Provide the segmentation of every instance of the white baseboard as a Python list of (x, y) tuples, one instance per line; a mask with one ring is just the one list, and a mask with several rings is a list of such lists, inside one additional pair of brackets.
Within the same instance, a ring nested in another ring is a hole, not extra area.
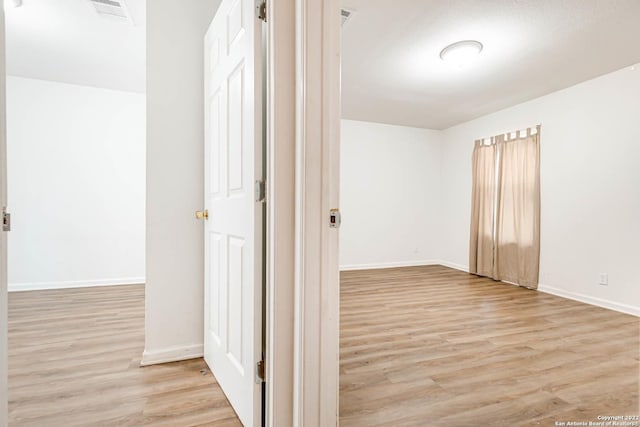
[(469, 270), (468, 266), (455, 263), (443, 260), (438, 260), (436, 263), (440, 265), (458, 270), (469, 273)]
[(203, 357), (204, 353), (203, 344), (193, 344), (193, 345), (173, 347), (160, 350), (149, 351), (144, 350), (140, 366), (146, 366), (192, 359)]
[(612, 310), (636, 316), (640, 316), (640, 307), (615, 302), (583, 294), (573, 292), (542, 284), (539, 284), (538, 291), (569, 299)]
[(340, 265), (340, 271), (360, 270), (377, 269), (420, 266), (440, 265), (462, 271), (468, 272), (468, 266), (463, 265), (443, 260), (418, 260), (414, 261), (406, 261), (396, 262), (378, 263), (360, 264)]
[[(615, 302), (583, 294), (573, 292), (546, 285), (539, 284), (537, 290), (546, 293), (565, 298), (581, 302), (592, 305), (609, 309), (620, 312), (637, 316), (640, 316), (640, 307), (637, 307), (625, 304)], [(468, 272), (468, 266), (458, 264), (442, 260), (436, 262), (441, 265), (463, 271)], [(513, 283), (505, 282), (514, 285)]]
[(395, 268), (400, 267), (424, 266), (431, 265), (436, 265), (440, 262), (436, 260), (417, 260), (413, 261), (406, 261), (394, 262), (378, 263), (360, 264), (340, 265), (340, 271), (362, 270), (375, 269)]
[[(615, 302), (604, 299), (565, 290), (546, 285), (539, 284), (538, 291), (569, 299), (600, 307), (640, 317), (640, 307)], [(412, 261), (381, 263), (345, 265), (340, 266), (340, 271), (379, 269), (401, 267), (421, 266), (430, 265), (440, 265), (465, 272), (469, 271), (468, 266), (455, 263), (443, 260), (426, 260), (422, 261)]]
[(94, 280), (72, 281), (44, 282), (18, 283), (8, 283), (8, 290), (10, 292), (41, 290), (61, 289), (70, 288), (78, 288), (104, 286), (118, 285), (145, 284), (145, 277), (131, 277), (129, 278), (124, 278), (104, 279)]

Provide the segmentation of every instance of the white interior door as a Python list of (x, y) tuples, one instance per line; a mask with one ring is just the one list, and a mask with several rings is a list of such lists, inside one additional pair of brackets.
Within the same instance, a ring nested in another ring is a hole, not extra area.
[(261, 21), (254, 14), (254, 0), (223, 0), (205, 37), (205, 208), (208, 212), (208, 219), (205, 223), (205, 359), (244, 426), (258, 426), (261, 422), (261, 384), (256, 381), (256, 365), (262, 358), (262, 204), (255, 198), (255, 182), (262, 179), (263, 138), (262, 129)]

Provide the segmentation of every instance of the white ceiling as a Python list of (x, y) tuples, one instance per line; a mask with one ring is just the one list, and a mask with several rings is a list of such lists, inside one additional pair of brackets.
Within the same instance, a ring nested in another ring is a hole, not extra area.
[[(640, 0), (343, 0), (343, 7), (356, 11), (343, 28), (342, 84), (343, 88), (343, 118), (442, 129), (557, 90), (640, 61)], [(7, 46), (7, 73), (13, 75), (121, 90), (145, 92), (145, 0), (126, 0), (134, 24), (101, 18), (88, 0), (23, 0), (23, 7), (6, 6)], [(477, 39), (485, 45), (477, 61), (463, 69), (450, 68), (439, 59), (439, 52), (446, 45), (462, 39)]]
[(10, 0), (5, 5), (7, 41), (7, 74), (11, 75), (119, 90), (138, 92), (145, 92), (145, 0), (125, 0), (133, 22), (104, 18), (99, 15), (89, 0), (23, 0), (22, 7), (12, 8)]
[[(603, 74), (640, 62), (640, 0), (342, 0), (342, 7), (356, 11), (343, 27), (342, 74), (343, 118), (437, 129), (443, 129), (578, 83)], [(453, 42), (467, 39), (480, 40), (485, 47), (475, 62), (462, 69), (451, 68), (438, 57), (441, 49)]]

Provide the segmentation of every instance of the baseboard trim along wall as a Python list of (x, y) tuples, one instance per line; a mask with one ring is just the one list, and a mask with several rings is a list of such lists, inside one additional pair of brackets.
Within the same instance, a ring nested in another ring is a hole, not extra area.
[(603, 299), (569, 291), (542, 284), (539, 284), (538, 291), (557, 296), (581, 302), (600, 307), (636, 316), (640, 316), (640, 307), (636, 307), (631, 305), (619, 303)]
[[(586, 295), (572, 292), (546, 285), (539, 284), (538, 291), (573, 300), (600, 307), (620, 312), (637, 316), (640, 316), (640, 307), (636, 307)], [(468, 266), (466, 266), (442, 260), (441, 260), (436, 263), (441, 265), (466, 272), (468, 272)]]
[[(538, 287), (538, 291), (573, 300), (600, 307), (640, 317), (640, 307), (615, 302), (582, 294), (572, 292), (546, 285), (540, 284)], [(468, 272), (468, 266), (442, 260), (424, 260), (422, 261), (407, 261), (399, 262), (379, 263), (344, 265), (339, 268), (343, 271), (377, 269), (418, 266), (436, 265), (440, 265), (462, 271)]]
[(124, 278), (104, 279), (94, 280), (72, 281), (46, 282), (18, 283), (8, 283), (8, 290), (10, 292), (41, 290), (46, 290), (72, 288), (96, 287), (103, 286), (123, 285), (144, 284), (145, 282), (145, 277), (131, 277), (129, 278)]
[(402, 267), (426, 266), (435, 265), (440, 265), (462, 271), (468, 272), (468, 266), (466, 266), (442, 260), (419, 260), (415, 261), (410, 261), (392, 262), (380, 263), (358, 264), (344, 265), (340, 266), (340, 271), (362, 270), (375, 269), (395, 268)]
[(447, 267), (469, 273), (469, 269), (468, 266), (455, 263), (443, 260), (439, 260), (436, 264), (441, 265)]
[(142, 359), (139, 366), (147, 366), (165, 363), (174, 362), (203, 357), (204, 353), (203, 344), (194, 344), (187, 346), (171, 347), (166, 349), (151, 351), (146, 350), (143, 352)]
[(402, 267), (425, 266), (430, 265), (437, 265), (441, 263), (436, 260), (418, 260), (414, 261), (406, 261), (394, 262), (378, 263), (360, 264), (340, 265), (340, 271), (362, 270), (377, 269), (393, 268)]

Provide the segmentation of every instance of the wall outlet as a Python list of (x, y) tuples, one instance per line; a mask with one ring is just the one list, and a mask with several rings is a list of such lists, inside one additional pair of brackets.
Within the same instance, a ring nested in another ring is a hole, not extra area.
[(608, 286), (608, 273), (600, 273), (599, 284), (599, 285)]

